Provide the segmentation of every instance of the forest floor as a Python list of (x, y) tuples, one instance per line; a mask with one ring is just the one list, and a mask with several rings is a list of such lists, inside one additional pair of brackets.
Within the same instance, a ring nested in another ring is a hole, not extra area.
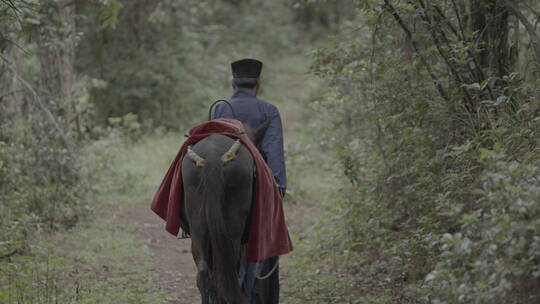
[(168, 302), (180, 304), (191, 304), (200, 302), (200, 296), (196, 284), (196, 268), (191, 253), (191, 243), (189, 239), (179, 239), (165, 232), (163, 220), (150, 211), (148, 201), (132, 204), (120, 204), (103, 206), (103, 215), (113, 221), (119, 229), (132, 235), (150, 249), (152, 259), (151, 266), (146, 269), (149, 279), (155, 290), (165, 294)]

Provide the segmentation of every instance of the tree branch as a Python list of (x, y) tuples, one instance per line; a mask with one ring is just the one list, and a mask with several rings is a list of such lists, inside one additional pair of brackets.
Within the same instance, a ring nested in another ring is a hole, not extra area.
[[(437, 49), (439, 54), (447, 65), (464, 94), (466, 99), (470, 105), (470, 108), (468, 107), (469, 112), (472, 112), (474, 108), (474, 102), (467, 88), (466, 89), (463, 85), (467, 83), (463, 79), (458, 71), (454, 66), (448, 56), (443, 50), (439, 39), (435, 30), (435, 26), (432, 21), (429, 15), (426, 7), (422, 0), (420, 0), (421, 9), (415, 3), (411, 3), (417, 10), (421, 10), (421, 17), (426, 23), (429, 28), (429, 31)], [(449, 45), (450, 41), (449, 41), (441, 30), (439, 34), (443, 36), (446, 44)]]
[(404, 31), (408, 39), (411, 43), (420, 60), (428, 72), (437, 90), (443, 99), (450, 101), (447, 93), (440, 83), (439, 79), (437, 77), (431, 68), (431, 67), (423, 55), (421, 54), (420, 49), (411, 32), (405, 24), (395, 8), (390, 4), (388, 0), (384, 0), (385, 4), (385, 8), (390, 12), (396, 21)]

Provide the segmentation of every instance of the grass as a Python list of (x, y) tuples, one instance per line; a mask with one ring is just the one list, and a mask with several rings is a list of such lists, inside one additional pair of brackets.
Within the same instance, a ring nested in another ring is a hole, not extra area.
[(126, 203), (149, 202), (184, 140), (184, 133), (164, 133), (157, 132), (143, 137), (136, 142), (121, 140), (116, 135), (93, 143), (86, 150), (85, 167), (90, 167), (94, 164), (104, 164), (91, 178), (95, 180), (96, 190), (96, 201), (116, 204)]
[(108, 137), (93, 143), (85, 149), (82, 166), (88, 178), (92, 181), (94, 190), (88, 199), (99, 203), (93, 217), (85, 220), (74, 228), (67, 231), (61, 231), (48, 235), (41, 233), (36, 234), (26, 255), (13, 257), (0, 262), (0, 303), (152, 303), (168, 303), (166, 294), (156, 291), (149, 275), (152, 258), (152, 251), (130, 231), (131, 227), (122, 226), (111, 217), (107, 210), (117, 204), (149, 202), (163, 175), (177, 151), (183, 139), (183, 135), (170, 133), (145, 137), (135, 144), (114, 133)]
[(0, 264), (1, 277), (0, 282), (0, 303), (116, 303), (166, 303), (166, 295), (153, 290), (147, 276), (152, 253), (143, 243), (128, 232), (122, 231), (111, 219), (101, 215), (96, 221), (82, 224), (71, 230), (44, 237), (45, 239), (34, 241), (29, 255), (14, 257), (9, 262)]
[(329, 154), (325, 153), (323, 140), (317, 132), (319, 128), (318, 122), (311, 111), (310, 104), (321, 97), (321, 83), (312, 75), (308, 74), (309, 58), (293, 57), (284, 60), (276, 67), (283, 75), (273, 83), (268, 91), (272, 93), (282, 114), (284, 123), (288, 180), (288, 193), (285, 203), (285, 209), (288, 227), (292, 237), (295, 251), (281, 258), (282, 290), (282, 302), (286, 304), (315, 303), (339, 303), (350, 302), (346, 295), (351, 294), (350, 289), (354, 287), (349, 275), (353, 253), (331, 246), (336, 243), (331, 230), (339, 223), (331, 222), (335, 219), (327, 217), (329, 209), (333, 208), (337, 182), (341, 177), (337, 163)]

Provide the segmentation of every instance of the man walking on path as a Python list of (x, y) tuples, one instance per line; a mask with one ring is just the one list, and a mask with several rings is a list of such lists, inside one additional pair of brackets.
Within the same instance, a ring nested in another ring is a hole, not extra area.
[[(276, 106), (256, 97), (260, 84), (259, 79), (263, 64), (259, 60), (251, 59), (244, 59), (233, 62), (231, 66), (233, 77), (232, 85), (234, 93), (230, 100), (236, 119), (253, 129), (255, 129), (268, 119), (272, 120), (258, 149), (269, 166), (278, 185), (281, 195), (285, 196), (286, 186), (286, 176), (283, 145), (283, 129), (280, 114)], [(242, 287), (250, 303), (265, 304), (279, 304), (279, 274), (278, 257), (273, 257), (258, 263), (252, 263), (244, 262), (241, 266), (239, 275)], [(233, 116), (229, 107), (223, 104), (216, 107), (211, 119), (214, 119)], [(268, 278), (258, 279), (257, 277), (265, 276), (272, 271)]]

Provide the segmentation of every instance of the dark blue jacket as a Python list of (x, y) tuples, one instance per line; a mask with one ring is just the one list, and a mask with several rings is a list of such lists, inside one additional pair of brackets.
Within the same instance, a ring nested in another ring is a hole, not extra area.
[[(278, 109), (273, 105), (256, 97), (255, 92), (249, 89), (245, 89), (241, 88), (236, 90), (230, 100), (237, 119), (243, 123), (254, 129), (261, 125), (266, 119), (271, 117), (272, 119), (261, 144), (257, 147), (266, 161), (283, 192), (286, 188), (286, 173), (284, 157), (282, 123)], [(219, 104), (212, 115), (212, 119), (227, 117), (232, 117), (230, 109), (227, 105)]]

